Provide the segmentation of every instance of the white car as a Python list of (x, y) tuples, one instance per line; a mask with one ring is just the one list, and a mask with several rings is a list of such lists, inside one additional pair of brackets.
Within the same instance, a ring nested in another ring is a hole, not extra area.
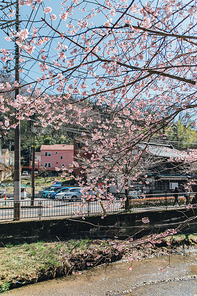
[(66, 193), (69, 193), (76, 190), (77, 189), (79, 189), (75, 187), (71, 187), (69, 188), (64, 189), (64, 191), (60, 192), (55, 195), (55, 199), (59, 200), (63, 200), (66, 198), (64, 197)]
[(28, 172), (27, 171), (23, 171), (22, 174), (24, 176), (28, 176)]
[(74, 188), (70, 189), (65, 192), (64, 193), (63, 200), (68, 201), (73, 201), (80, 200), (83, 194), (81, 191), (81, 187), (77, 188)]

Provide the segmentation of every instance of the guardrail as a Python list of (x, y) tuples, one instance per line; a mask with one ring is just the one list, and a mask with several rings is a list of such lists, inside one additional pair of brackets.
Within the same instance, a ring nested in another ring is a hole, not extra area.
[[(96, 214), (99, 215), (104, 215), (108, 213), (116, 213), (121, 212), (125, 210), (125, 194), (119, 194), (116, 198), (116, 202), (112, 203), (104, 199), (101, 204), (99, 201), (82, 202), (81, 200), (73, 202), (62, 200), (53, 200), (40, 198), (35, 198), (33, 207), (31, 204), (31, 199), (28, 198), (20, 201), (21, 215), (21, 219), (38, 219), (54, 217), (62, 216), (67, 217), (72, 217), (76, 216), (83, 217)], [(170, 206), (172, 207), (175, 199), (172, 193), (166, 193), (162, 194), (151, 194), (150, 197), (147, 194), (145, 198), (129, 198), (130, 209), (134, 210), (138, 208), (145, 209), (149, 209), (157, 207), (161, 207), (167, 210)], [(5, 221), (14, 219), (14, 200), (9, 198), (0, 200), (0, 221), (5, 220)], [(186, 199), (183, 192), (179, 192), (178, 195), (179, 205), (181, 206), (186, 205)], [(189, 204), (197, 192), (191, 192), (187, 203)]]
[[(31, 219), (36, 218), (40, 219), (48, 217), (56, 217), (60, 216), (69, 217), (78, 216), (83, 217), (95, 214), (105, 215), (105, 213), (112, 213), (119, 212), (124, 210), (124, 206), (121, 202), (111, 203), (108, 201), (103, 201), (102, 204), (98, 201), (88, 202), (83, 203), (82, 201), (78, 201), (72, 202), (67, 201), (37, 199), (34, 200), (34, 204), (35, 205), (31, 206), (31, 199), (25, 200), (20, 200), (21, 212), (21, 219)], [(0, 220), (14, 220), (14, 200), (4, 200), (0, 202)]]

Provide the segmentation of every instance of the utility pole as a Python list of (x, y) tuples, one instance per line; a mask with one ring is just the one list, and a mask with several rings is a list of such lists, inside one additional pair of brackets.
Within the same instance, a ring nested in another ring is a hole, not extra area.
[[(14, 220), (20, 220), (21, 212), (21, 170), (20, 155), (21, 157), (20, 148), (20, 121), (18, 121), (17, 124), (15, 131), (15, 159), (14, 180)], [(15, 39), (15, 81), (20, 82), (20, 76), (19, 74), (20, 64), (19, 60), (20, 56), (20, 51), (19, 47), (16, 42), (17, 36)], [(20, 26), (19, 21), (20, 15), (19, 4), (19, 0), (17, 0), (16, 3), (16, 25), (15, 23), (16, 28), (16, 32), (20, 32)], [(19, 93), (19, 88), (15, 88), (15, 101)]]
[(35, 188), (34, 182), (35, 178), (35, 132), (34, 134), (33, 140), (32, 151), (32, 187), (31, 202), (31, 206), (35, 205), (34, 204)]
[[(15, 152), (14, 169), (14, 220), (20, 220), (21, 212), (21, 176), (20, 153), (20, 122), (16, 120), (17, 126), (15, 130), (15, 135), (14, 148)], [(0, 9), (4, 15), (4, 18), (0, 17), (0, 28), (9, 36), (8, 32), (6, 32), (6, 29), (8, 29), (13, 26), (13, 22), (15, 25), (16, 32), (20, 31), (20, 20), (19, 0), (1, 0), (0, 7)], [(20, 51), (19, 47), (16, 43), (17, 37), (15, 37), (15, 81), (20, 82), (20, 78), (19, 74), (20, 64), (19, 60), (20, 56)], [(16, 8), (16, 19), (11, 21), (8, 17), (7, 13), (5, 11), (6, 9), (10, 9), (14, 4)], [(15, 101), (19, 94), (19, 90), (17, 87), (15, 90)]]

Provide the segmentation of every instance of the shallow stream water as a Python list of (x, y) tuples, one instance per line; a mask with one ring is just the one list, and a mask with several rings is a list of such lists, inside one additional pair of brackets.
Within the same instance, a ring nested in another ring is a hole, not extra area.
[(81, 296), (126, 295), (139, 296), (143, 295), (150, 296), (164, 295), (177, 296), (197, 296), (197, 250), (194, 249), (181, 254), (166, 256), (162, 256), (158, 258), (151, 258), (132, 263), (124, 260), (105, 266), (101, 266), (84, 272), (80, 275), (74, 275), (26, 286), (6, 292), (5, 295), (26, 296)]

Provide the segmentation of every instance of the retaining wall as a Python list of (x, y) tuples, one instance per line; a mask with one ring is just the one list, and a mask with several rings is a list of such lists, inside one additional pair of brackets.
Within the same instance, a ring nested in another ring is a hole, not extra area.
[[(194, 217), (197, 213), (196, 209), (189, 210), (183, 209), (182, 210), (152, 211), (133, 213), (126, 213), (109, 215), (103, 219), (99, 216), (87, 217), (84, 221), (80, 218), (68, 219), (55, 219), (36, 221), (22, 221), (18, 222), (14, 221), (0, 224), (0, 242), (2, 246), (10, 242), (13, 244), (17, 243), (30, 242), (41, 240), (47, 241), (54, 240), (64, 240), (74, 238), (83, 238), (87, 237), (92, 238), (113, 238), (115, 237), (124, 238), (135, 235), (138, 231), (138, 237), (150, 233), (161, 232), (170, 228), (175, 228), (181, 223), (186, 220), (186, 217)], [(197, 232), (197, 227), (196, 218), (189, 223), (186, 223), (182, 231), (191, 233)], [(142, 224), (142, 217), (148, 217), (151, 222), (148, 224)]]

